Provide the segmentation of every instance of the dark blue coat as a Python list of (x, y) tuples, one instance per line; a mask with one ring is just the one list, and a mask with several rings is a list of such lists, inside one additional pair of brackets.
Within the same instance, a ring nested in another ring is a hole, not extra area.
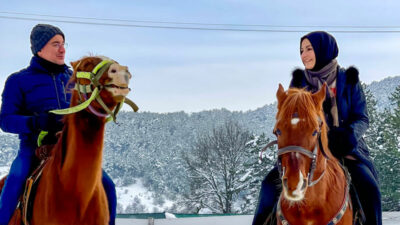
[[(369, 156), (369, 150), (363, 138), (363, 136), (369, 126), (369, 122), (366, 105), (366, 101), (364, 93), (358, 77), (358, 70), (353, 67), (346, 69), (338, 67), (338, 71), (336, 83), (336, 88), (337, 92), (336, 99), (338, 109), (339, 127), (351, 131), (357, 141), (356, 145), (353, 149), (349, 149), (348, 153), (368, 166), (376, 177), (377, 177), (375, 169)], [(303, 70), (298, 69), (293, 72), (293, 77), (290, 86), (293, 87), (310, 89), (304, 74)], [(329, 128), (332, 129), (331, 125), (328, 121)], [(328, 140), (334, 142), (331, 144), (335, 144), (335, 140)]]
[(30, 65), (26, 68), (9, 76), (5, 84), (2, 96), (2, 102), (0, 116), (0, 126), (3, 131), (18, 134), (22, 142), (29, 145), (36, 143), (36, 139), (39, 131), (33, 129), (34, 117), (35, 116), (53, 109), (60, 109), (69, 107), (70, 101), (70, 94), (66, 89), (66, 85), (73, 72), (65, 65), (64, 71), (57, 73), (50, 72), (39, 63), (41, 59), (37, 56), (33, 56), (31, 60)]

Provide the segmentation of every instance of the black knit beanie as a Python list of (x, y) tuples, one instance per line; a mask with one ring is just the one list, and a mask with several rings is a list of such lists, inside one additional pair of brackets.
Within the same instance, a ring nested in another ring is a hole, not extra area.
[(59, 28), (49, 24), (38, 24), (32, 29), (30, 37), (31, 47), (32, 53), (35, 55), (46, 45), (48, 41), (54, 37), (55, 35), (60, 34), (63, 38), (65, 41), (65, 37), (64, 34)]

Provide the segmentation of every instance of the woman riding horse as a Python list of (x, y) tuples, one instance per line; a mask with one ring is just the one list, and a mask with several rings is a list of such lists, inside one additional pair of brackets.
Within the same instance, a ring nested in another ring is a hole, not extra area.
[[(309, 91), (314, 92), (318, 91), (325, 81), (329, 86), (323, 108), (329, 130), (328, 134), (329, 148), (333, 154), (346, 166), (351, 176), (352, 182), (358, 194), (366, 218), (365, 225), (382, 225), (381, 201), (377, 174), (371, 159), (365, 142), (362, 136), (368, 128), (368, 118), (365, 97), (358, 76), (358, 71), (353, 66), (346, 70), (338, 65), (336, 58), (338, 55), (338, 49), (336, 41), (334, 37), (326, 32), (316, 31), (303, 36), (300, 41), (300, 55), (305, 68), (304, 70), (297, 69), (293, 72), (293, 76), (290, 87), (305, 88)], [(268, 173), (262, 183), (258, 204), (253, 221), (253, 225), (263, 225), (267, 218), (273, 211), (281, 192), (279, 174), (277, 166)]]
[(277, 138), (278, 150), (278, 158), (277, 163), (283, 190), (277, 206), (278, 225), (288, 225), (323, 224), (352, 225), (352, 207), (349, 207), (350, 198), (349, 191), (349, 182), (345, 172), (338, 161), (329, 150), (327, 139), (327, 126), (323, 115), (322, 106), (326, 93), (326, 83), (320, 90), (313, 94), (303, 89), (292, 88), (286, 91), (280, 86), (277, 93), (278, 107), (274, 132)]

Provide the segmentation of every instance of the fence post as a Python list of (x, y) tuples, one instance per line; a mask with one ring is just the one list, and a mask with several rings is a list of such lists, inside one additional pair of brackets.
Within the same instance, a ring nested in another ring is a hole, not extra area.
[(148, 219), (148, 225), (154, 225), (154, 218), (150, 217)]

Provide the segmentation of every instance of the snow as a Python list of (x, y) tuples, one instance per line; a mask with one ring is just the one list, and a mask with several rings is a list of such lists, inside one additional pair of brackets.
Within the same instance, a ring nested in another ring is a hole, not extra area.
[[(127, 207), (133, 203), (135, 198), (138, 198), (135, 200), (144, 206), (144, 211), (141, 212), (145, 213), (160, 212), (164, 212), (166, 208), (172, 207), (173, 202), (169, 200), (165, 200), (164, 204), (160, 205), (155, 204), (154, 201), (153, 192), (148, 191), (143, 185), (141, 179), (136, 179), (134, 184), (128, 186), (116, 187), (117, 195), (117, 202), (125, 211)], [(7, 174), (9, 170), (9, 166), (0, 166), (0, 179)], [(170, 214), (171, 218), (175, 215)]]
[(383, 215), (383, 225), (399, 225), (400, 223), (400, 212), (384, 212)]
[[(224, 216), (206, 217), (186, 218), (172, 219), (174, 220), (168, 219), (158, 219), (154, 220), (154, 224), (159, 225), (227, 225), (225, 224), (234, 225), (246, 225), (251, 224), (253, 216), (245, 215), (247, 216)], [(134, 220), (126, 219), (117, 219), (116, 225), (129, 225), (127, 224), (136, 225), (147, 225), (149, 221), (145, 219), (141, 220), (133, 219)]]
[(173, 206), (173, 202), (165, 199), (165, 203), (162, 206), (154, 204), (154, 200), (153, 193), (149, 191), (144, 187), (141, 179), (136, 179), (134, 184), (127, 186), (120, 187), (116, 187), (117, 195), (117, 200), (118, 204), (122, 206), (124, 212), (128, 206), (135, 202), (135, 197), (137, 202), (144, 206), (144, 212), (148, 213), (149, 212), (162, 212), (166, 210), (164, 209)]
[[(207, 217), (185, 218), (181, 218), (170, 220), (172, 219), (158, 219), (154, 221), (154, 224), (159, 225), (223, 225), (227, 224), (232, 225), (246, 225), (251, 224), (253, 217), (252, 215), (245, 215), (241, 216), (223, 216)], [(400, 225), (400, 212), (383, 212), (383, 225)], [(116, 225), (148, 225), (148, 220), (146, 219), (117, 219)]]
[[(226, 224), (235, 225), (247, 225), (252, 223), (253, 215), (233, 216), (198, 217), (194, 218), (176, 218), (174, 214), (165, 212), (166, 219), (159, 219), (155, 220), (155, 224), (160, 225), (222, 225)], [(143, 186), (142, 181), (138, 179), (135, 184), (123, 187), (117, 187), (118, 203), (122, 205), (125, 210), (127, 206), (132, 203), (136, 195), (139, 198), (141, 203), (149, 210), (157, 209), (161, 212), (166, 208), (172, 206), (173, 202), (168, 200), (167, 199), (162, 207), (154, 204), (153, 201), (152, 192), (150, 192)], [(400, 225), (400, 212), (383, 212), (383, 225)], [(147, 225), (149, 220), (143, 219), (132, 219), (118, 218), (116, 222), (117, 225)], [(9, 169), (9, 166), (2, 166), (0, 169), (0, 177), (6, 175)], [(200, 213), (210, 213), (205, 211), (204, 211)], [(151, 210), (146, 212), (152, 212)]]
[(9, 166), (0, 166), (0, 180), (3, 176), (7, 175), (7, 174), (9, 170)]
[(166, 212), (165, 215), (166, 219), (176, 219), (176, 216), (174, 214)]
[(244, 181), (248, 178), (247, 177), (251, 175), (252, 171), (248, 171), (245, 175), (242, 175), (244, 176), (240, 178), (239, 181), (243, 182)]

